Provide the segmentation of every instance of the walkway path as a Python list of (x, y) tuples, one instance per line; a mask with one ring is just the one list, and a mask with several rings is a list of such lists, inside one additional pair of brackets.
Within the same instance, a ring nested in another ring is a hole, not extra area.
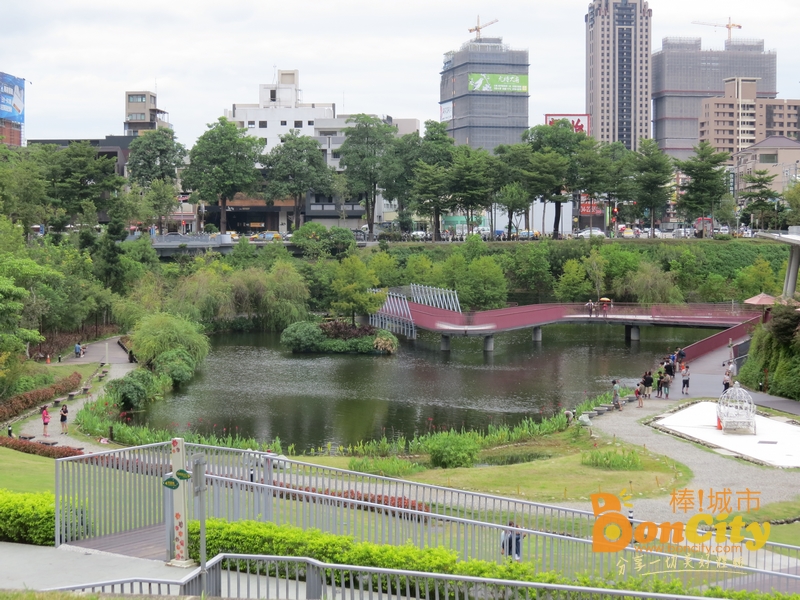
[[(688, 398), (717, 397), (722, 393), (723, 362), (727, 361), (729, 349), (725, 348), (709, 354), (689, 365), (692, 372), (689, 396), (681, 395), (679, 380), (674, 387), (670, 400), (654, 399), (644, 400), (644, 409), (640, 410), (630, 403), (621, 412), (616, 411), (593, 420), (593, 427), (609, 437), (613, 436), (630, 443), (641, 446), (687, 465), (693, 471), (694, 477), (685, 487), (696, 491), (702, 489), (707, 497), (710, 489), (721, 491), (727, 487), (734, 492), (747, 488), (760, 493), (761, 505), (794, 499), (800, 496), (800, 472), (764, 467), (731, 458), (664, 433), (640, 423), (645, 417), (659, 415)], [(669, 496), (653, 499), (637, 499), (634, 492), (634, 516), (638, 519), (657, 522), (681, 520), (680, 513), (674, 513), (669, 503)], [(759, 393), (753, 393), (754, 400), (760, 405), (800, 415), (800, 403)], [(575, 508), (591, 510), (589, 502), (567, 504)], [(636, 382), (624, 382), (632, 385)]]
[[(127, 354), (118, 344), (119, 336), (93, 343), (88, 345), (85, 355), (81, 358), (75, 358), (73, 352), (66, 358), (62, 359), (62, 363), (69, 364), (81, 364), (94, 363), (98, 365), (108, 359), (108, 364), (104, 367), (109, 370), (106, 381), (120, 378), (136, 367), (135, 363), (129, 363)], [(69, 415), (68, 419), (69, 435), (61, 435), (60, 430), (59, 414), (60, 406), (50, 407), (51, 421), (49, 426), (50, 440), (58, 442), (58, 446), (69, 446), (83, 449), (85, 453), (106, 451), (112, 448), (101, 443), (96, 439), (80, 433), (74, 423), (75, 415), (90, 397), (80, 393), (74, 400), (68, 402)], [(41, 419), (36, 419), (25, 422), (19, 431), (20, 435), (34, 436), (34, 441), (43, 439)], [(91, 397), (95, 398), (106, 382), (98, 382), (95, 377), (91, 383)]]

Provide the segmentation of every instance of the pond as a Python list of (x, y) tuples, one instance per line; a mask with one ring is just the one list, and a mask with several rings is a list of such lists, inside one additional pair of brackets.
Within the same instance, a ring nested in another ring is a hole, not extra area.
[(397, 354), (389, 356), (331, 355), (293, 355), (279, 344), (279, 334), (225, 334), (212, 337), (212, 351), (193, 381), (138, 416), (138, 421), (156, 428), (238, 434), (267, 441), (279, 436), (284, 448), (294, 443), (298, 452), (330, 443), (337, 446), (380, 437), (412, 436), (436, 428), (485, 428), (492, 423), (514, 424), (527, 417), (553, 414), (610, 389), (612, 377), (632, 384), (671, 348), (686, 345), (715, 333), (709, 329), (642, 327), (640, 342), (625, 342), (623, 326), (598, 324), (590, 325), (553, 325), (543, 328), (543, 343), (532, 343), (530, 329), (497, 335), (494, 353), (484, 354), (482, 338), (453, 338), (450, 354), (439, 351), (439, 337), (428, 333), (415, 341), (403, 341)]

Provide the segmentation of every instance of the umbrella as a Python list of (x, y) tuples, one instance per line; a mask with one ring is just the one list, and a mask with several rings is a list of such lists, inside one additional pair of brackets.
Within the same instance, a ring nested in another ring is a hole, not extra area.
[(611, 302), (612, 300), (606, 297), (603, 297), (599, 299), (599, 302)]
[(772, 296), (765, 293), (761, 293), (744, 301), (745, 304), (766, 306), (768, 305), (772, 305), (776, 302), (776, 298)]

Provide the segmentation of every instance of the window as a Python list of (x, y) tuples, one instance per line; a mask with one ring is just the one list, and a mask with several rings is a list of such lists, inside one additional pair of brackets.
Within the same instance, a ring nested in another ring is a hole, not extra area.
[(303, 121), (301, 120), (295, 120), (294, 123), (294, 128), (302, 128), (303, 126)]
[(142, 103), (146, 102), (146, 98), (144, 94), (129, 94), (128, 97), (128, 103)]
[(249, 128), (255, 128), (255, 121), (248, 121), (247, 126)]
[(277, 100), (276, 95), (276, 90), (272, 89), (271, 91), (270, 89), (270, 100), (271, 102), (275, 102)]
[(759, 154), (759, 162), (763, 164), (778, 164), (778, 154)]
[(314, 122), (313, 120), (309, 120), (308, 122), (307, 120), (307, 125), (310, 126), (314, 126)]
[(283, 120), (280, 122), (281, 126), (285, 126), (287, 125), (287, 121)]
[(340, 157), (340, 152), (338, 151), (333, 151), (332, 154), (332, 158), (335, 159), (339, 159)]
[(130, 121), (144, 121), (145, 119), (145, 114), (143, 113), (129, 113), (128, 116), (127, 120)]
[(267, 121), (259, 121), (258, 123), (258, 127), (262, 129), (267, 128)]
[(156, 96), (152, 95), (150, 97), (150, 101), (151, 105), (156, 106)]
[(320, 134), (320, 136), (336, 136), (337, 131), (321, 131)]

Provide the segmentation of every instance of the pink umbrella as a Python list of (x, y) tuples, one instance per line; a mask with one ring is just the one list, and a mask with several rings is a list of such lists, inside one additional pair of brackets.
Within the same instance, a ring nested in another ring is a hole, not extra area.
[(768, 294), (764, 293), (759, 294), (743, 301), (745, 304), (765, 306), (775, 304), (776, 298)]

